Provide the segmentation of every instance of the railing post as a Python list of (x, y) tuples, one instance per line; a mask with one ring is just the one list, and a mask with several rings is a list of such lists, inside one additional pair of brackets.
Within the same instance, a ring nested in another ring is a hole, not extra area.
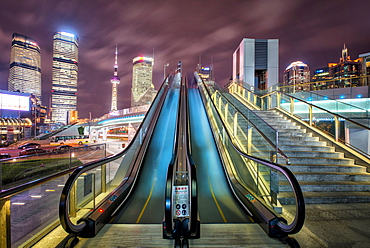
[(11, 246), (11, 235), (10, 216), (10, 198), (6, 198), (4, 199), (0, 199), (0, 248), (12, 247)]
[(276, 94), (276, 104), (277, 108), (280, 108), (281, 98), (281, 94), (282, 93), (278, 92)]
[(233, 134), (236, 139), (237, 133), (237, 124), (238, 116), (237, 118), (238, 112), (235, 112), (233, 120)]
[(228, 124), (228, 103), (226, 103), (225, 106), (224, 113), (225, 123)]
[(292, 98), (290, 98), (290, 114), (293, 115), (294, 113), (294, 99)]
[(339, 127), (340, 123), (338, 117), (336, 116), (334, 116), (335, 128), (335, 141), (338, 141), (339, 139)]
[(0, 161), (0, 193), (2, 190), (2, 180), (3, 182), (2, 175), (3, 165)]
[(248, 128), (248, 132), (247, 136), (248, 134), (247, 139), (248, 139), (247, 142), (247, 152), (250, 156), (251, 155), (252, 147), (252, 131), (253, 127), (251, 126), (249, 127)]
[(77, 198), (76, 200), (77, 195), (76, 193), (77, 189), (76, 186), (77, 180), (72, 187), (69, 196), (69, 215), (72, 217), (76, 217), (77, 207), (76, 209), (77, 202)]
[(312, 126), (313, 124), (313, 108), (310, 104), (308, 107), (309, 109), (309, 125)]
[(106, 164), (103, 164), (101, 167), (101, 189), (104, 194), (106, 191)]

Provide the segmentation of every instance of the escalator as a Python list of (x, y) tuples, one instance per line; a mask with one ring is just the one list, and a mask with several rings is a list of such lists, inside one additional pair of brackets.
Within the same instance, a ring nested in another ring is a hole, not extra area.
[(235, 199), (227, 182), (220, 157), (209, 125), (207, 116), (204, 108), (199, 107), (203, 105), (200, 95), (197, 89), (189, 89), (189, 115), (191, 134), (191, 138), (192, 156), (194, 161), (197, 166), (197, 176), (203, 179), (198, 181), (199, 197), (199, 210), (201, 223), (248, 223), (252, 222), (247, 213)]
[[(196, 72), (194, 73), (196, 89), (189, 89), (189, 94), (192, 152), (193, 159), (197, 165), (197, 173), (202, 180), (199, 180), (199, 211), (201, 223), (246, 223), (251, 222), (258, 223), (270, 237), (281, 239), (294, 247), (298, 245), (288, 235), (297, 233), (302, 227), (304, 222), (305, 210), (303, 195), (298, 182), (290, 170), (283, 166), (257, 157), (253, 157), (244, 152), (224, 122), (213, 101), (206, 85)], [(286, 216), (284, 207), (279, 200), (280, 188), (282, 184), (289, 185), (291, 191), (295, 197), (291, 204), (295, 206), (294, 216)], [(211, 214), (212, 205), (216, 205), (213, 209)], [(211, 193), (212, 197), (207, 196)], [(202, 197), (207, 198), (203, 201)]]
[[(304, 206), (302, 194), (295, 178), (286, 168), (264, 160), (248, 156), (238, 149), (215, 110), (201, 81), (195, 79), (199, 88), (189, 89), (187, 95), (181, 80), (181, 76), (178, 72), (165, 81), (139, 129), (130, 145), (121, 153), (81, 166), (72, 173), (63, 190), (60, 203), (60, 218), (62, 226), (73, 237), (94, 237), (105, 224), (158, 224), (163, 222), (163, 239), (171, 238), (176, 240), (175, 247), (188, 247), (187, 238), (200, 238), (200, 223), (258, 223), (267, 234), (271, 237), (284, 239), (300, 230), (304, 219)], [(296, 212), (291, 220), (286, 220), (274, 210), (281, 208), (277, 200), (277, 189), (271, 190), (279, 182), (280, 178), (287, 181), (296, 195)], [(189, 204), (189, 209), (180, 204), (176, 204), (176, 186), (186, 188)], [(112, 180), (108, 180), (107, 170), (111, 162), (122, 165)], [(76, 218), (76, 207), (85, 215)]]
[[(162, 223), (164, 211), (163, 207), (166, 172), (172, 157), (176, 127), (176, 117), (178, 109), (179, 89), (181, 75), (178, 73), (165, 80), (145, 118), (131, 143), (122, 152), (104, 159), (83, 165), (74, 171), (66, 183), (61, 196), (59, 213), (62, 226), (69, 233), (82, 237), (94, 237), (104, 225), (108, 223)], [(109, 173), (111, 163), (119, 164), (119, 168), (111, 180)], [(82, 212), (87, 212), (83, 217), (76, 216), (76, 207)], [(83, 178), (83, 183), (78, 182)], [(75, 216), (78, 218), (70, 218)]]
[(168, 93), (158, 120), (151, 140), (145, 155), (142, 165), (142, 170), (138, 179), (137, 186), (127, 202), (111, 222), (112, 224), (125, 223), (161, 223), (164, 213), (164, 209), (158, 206), (163, 206), (164, 198), (164, 193), (167, 169), (172, 157), (173, 151), (173, 147), (176, 125), (176, 118), (178, 106), (179, 90), (179, 82), (174, 82)]

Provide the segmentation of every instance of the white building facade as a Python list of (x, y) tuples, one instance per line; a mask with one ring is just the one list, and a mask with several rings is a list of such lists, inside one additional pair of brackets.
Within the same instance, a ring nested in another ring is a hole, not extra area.
[(235, 51), (233, 55), (233, 80), (253, 87), (256, 89), (264, 90), (273, 85), (278, 84), (279, 54), (278, 55), (279, 44), (278, 39), (256, 39), (244, 38)]

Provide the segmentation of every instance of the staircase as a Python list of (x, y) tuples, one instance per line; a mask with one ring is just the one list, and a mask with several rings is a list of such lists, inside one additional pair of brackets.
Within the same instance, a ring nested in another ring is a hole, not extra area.
[[(320, 141), (319, 137), (315, 137), (305, 129), (288, 120), (282, 115), (273, 110), (253, 110), (257, 115), (279, 132), (279, 148), (289, 157), (291, 164), (287, 166), (295, 175), (301, 186), (305, 199), (305, 203), (349, 203), (370, 202), (370, 173), (366, 173), (366, 168), (355, 164), (354, 159), (345, 158), (343, 153), (335, 151), (335, 148), (327, 145), (325, 141)], [(287, 181), (280, 181), (280, 187), (279, 200), (284, 204), (294, 204), (293, 194)], [(278, 163), (284, 164), (285, 160), (278, 158)]]

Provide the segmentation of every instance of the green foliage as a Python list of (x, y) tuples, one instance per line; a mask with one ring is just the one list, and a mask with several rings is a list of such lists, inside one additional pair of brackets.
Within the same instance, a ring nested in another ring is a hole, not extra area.
[(64, 158), (49, 158), (41, 159), (25, 160), (9, 161), (1, 163), (2, 175), (2, 183), (4, 187), (17, 185), (19, 183), (25, 183), (25, 182), (41, 178), (57, 172), (65, 170), (71, 167), (75, 167), (80, 165), (83, 163), (75, 157), (70, 161), (69, 156)]

